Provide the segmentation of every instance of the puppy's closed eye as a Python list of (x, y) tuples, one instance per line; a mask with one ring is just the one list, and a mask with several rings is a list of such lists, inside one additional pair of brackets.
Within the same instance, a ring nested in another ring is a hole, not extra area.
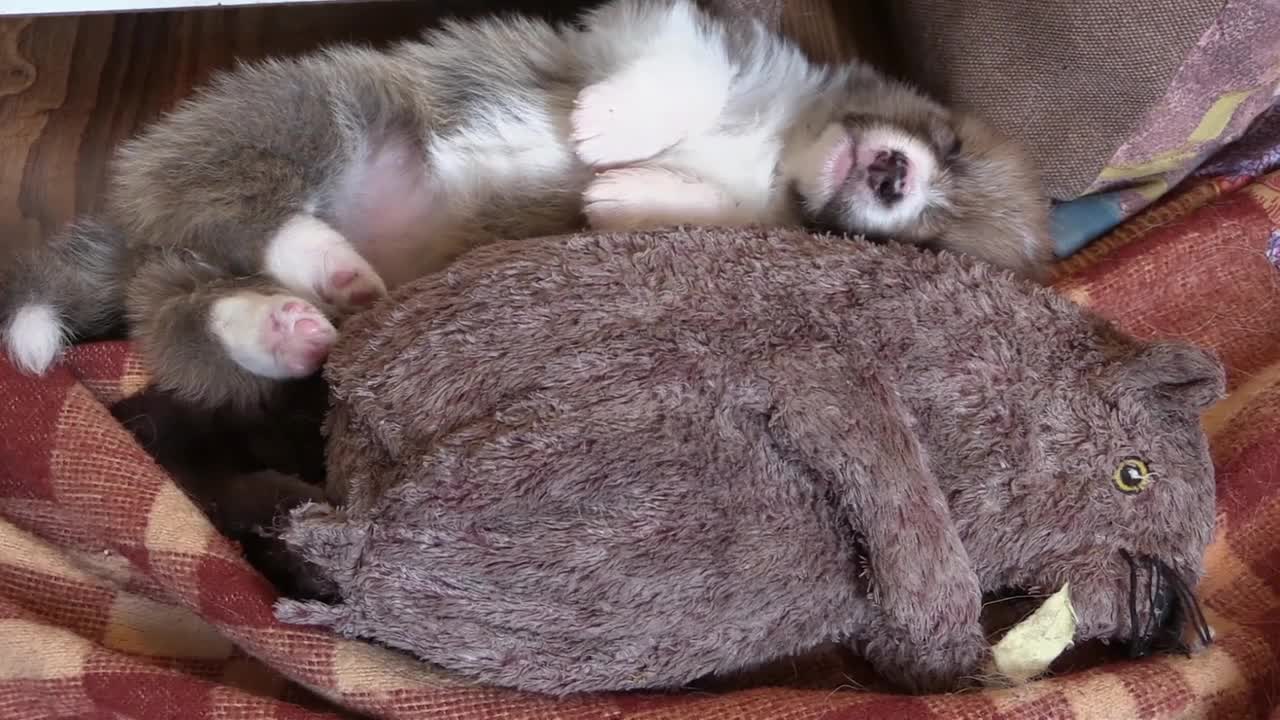
[(935, 115), (930, 117), (927, 126), (927, 132), (928, 140), (937, 154), (939, 158), (949, 161), (958, 156), (962, 149), (962, 140), (948, 121)]

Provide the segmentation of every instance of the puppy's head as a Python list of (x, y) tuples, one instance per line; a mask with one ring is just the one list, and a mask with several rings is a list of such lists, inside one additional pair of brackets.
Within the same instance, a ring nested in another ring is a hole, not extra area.
[(971, 255), (1033, 277), (1042, 278), (1053, 256), (1048, 226), (1048, 206), (1035, 165), (1024, 149), (974, 115), (945, 108), (905, 84), (860, 76), (827, 120), (788, 149), (784, 171), (797, 192), (805, 217), (817, 227), (879, 239), (910, 242)]

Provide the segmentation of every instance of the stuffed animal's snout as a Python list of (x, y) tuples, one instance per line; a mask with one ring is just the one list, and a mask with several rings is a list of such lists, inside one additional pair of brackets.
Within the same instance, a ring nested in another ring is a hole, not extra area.
[(1178, 570), (1177, 565), (1151, 554), (1121, 549), (1104, 561), (1104, 567), (1094, 565), (1089, 577), (1076, 577), (1071, 580), (1073, 605), (1079, 615), (1076, 643), (1099, 639), (1125, 648), (1130, 657), (1137, 658), (1166, 653), (1191, 654), (1212, 645), (1213, 635), (1195, 592), (1192, 572)]

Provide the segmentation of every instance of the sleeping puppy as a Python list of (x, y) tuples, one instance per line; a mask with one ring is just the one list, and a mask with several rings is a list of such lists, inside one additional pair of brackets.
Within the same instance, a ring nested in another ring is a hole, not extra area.
[(916, 243), (968, 254), (1034, 277), (1051, 260), (1046, 211), (1035, 170), (1023, 150), (974, 117), (958, 114), (858, 62), (821, 66), (755, 19), (714, 16), (689, 0), (611, 0), (565, 25), (514, 15), (451, 23), (384, 51), (348, 46), (249, 64), (224, 74), (118, 150), (104, 210), (38, 247), (0, 249), (0, 331), (12, 362), (31, 373), (44, 373), (68, 343), (123, 324), (137, 343), (159, 389), (195, 405), (259, 411), (286, 382), (314, 374), (328, 355), (342, 320), (407, 281), (437, 270), (468, 249), (499, 239), (565, 233), (587, 225), (608, 230), (683, 224), (802, 226)]

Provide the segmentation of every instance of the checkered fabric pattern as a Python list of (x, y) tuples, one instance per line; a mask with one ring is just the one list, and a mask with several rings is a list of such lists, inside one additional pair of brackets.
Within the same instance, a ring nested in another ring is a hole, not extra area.
[(1057, 285), (1076, 301), (1097, 308), (1140, 337), (1181, 337), (1216, 348), (1229, 368), (1231, 394), (1205, 415), (1219, 474), (1219, 517), (1201, 593), (1218, 639), (1212, 650), (1194, 658), (1168, 657), (1089, 668), (1008, 690), (914, 699), (847, 688), (762, 687), (714, 693), (601, 695), (562, 701), (459, 684), (397, 653), (315, 630), (281, 625), (272, 618), (273, 592), (108, 413), (108, 404), (139, 389), (147, 377), (126, 343), (80, 345), (48, 378), (25, 378), (0, 357), (0, 718), (314, 718), (351, 716), (450, 719), (786, 720), (874, 718), (1159, 718), (1280, 716), (1280, 532), (1280, 272), (1274, 263), (1280, 216), (1280, 172), (1263, 177), (1204, 180), (1139, 216), (1063, 266)]

